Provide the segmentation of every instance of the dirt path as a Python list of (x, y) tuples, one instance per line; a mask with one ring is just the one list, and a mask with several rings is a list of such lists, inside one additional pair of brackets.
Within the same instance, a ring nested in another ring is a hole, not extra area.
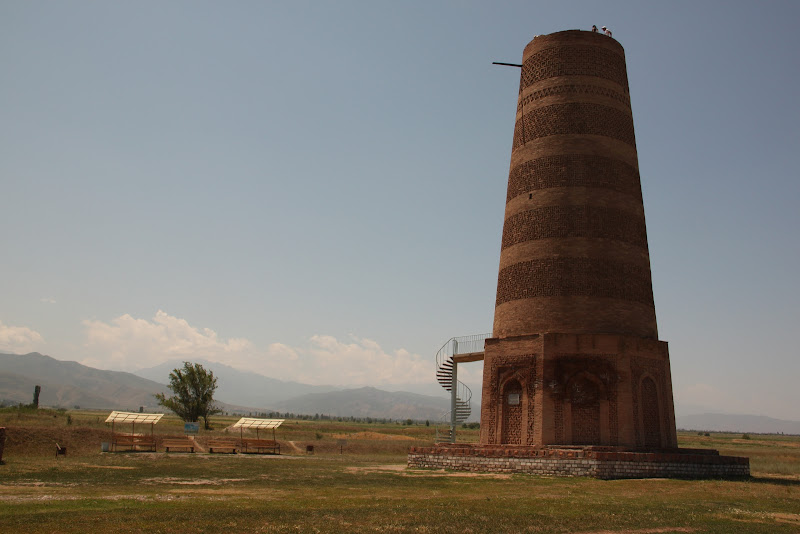
[(195, 452), (200, 452), (204, 453), (207, 452), (197, 441), (194, 436), (191, 436), (191, 440), (194, 442)]

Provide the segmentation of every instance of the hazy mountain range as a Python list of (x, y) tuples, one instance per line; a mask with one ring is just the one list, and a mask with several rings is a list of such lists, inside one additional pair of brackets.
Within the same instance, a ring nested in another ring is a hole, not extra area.
[[(404, 392), (390, 392), (368, 387), (347, 389), (330, 386), (315, 386), (270, 378), (256, 373), (241, 371), (219, 363), (196, 360), (218, 377), (218, 388), (216, 396), (225, 411), (237, 413), (281, 411), (301, 414), (425, 420), (440, 421), (450, 405), (446, 392), (440, 397)], [(0, 401), (7, 403), (31, 403), (35, 384), (42, 386), (40, 405), (67, 408), (84, 408), (136, 410), (141, 406), (146, 410), (161, 410), (153, 397), (155, 393), (168, 391), (165, 385), (171, 370), (182, 365), (182, 361), (176, 360), (133, 373), (93, 369), (75, 362), (61, 361), (35, 352), (26, 355), (0, 354)], [(800, 434), (800, 422), (775, 419), (764, 416), (707, 413), (677, 415), (676, 420), (677, 428), (689, 430)], [(479, 409), (474, 406), (471, 420), (478, 421)]]
[[(407, 392), (388, 392), (371, 387), (363, 387), (358, 389), (350, 389), (324, 393), (314, 393), (287, 400), (277, 405), (279, 410), (306, 414), (323, 413), (327, 415), (382, 418), (427, 420), (436, 421), (443, 419), (443, 414), (449, 410), (450, 398), (439, 398)], [(477, 410), (473, 407), (473, 419), (477, 421)]]
[(776, 419), (765, 416), (710, 413), (676, 416), (676, 425), (679, 429), (703, 431), (722, 431), (735, 432), (800, 434), (800, 421), (793, 421)]
[[(215, 397), (223, 401), (237, 405), (252, 407), (260, 411), (275, 411), (302, 414), (322, 414), (340, 417), (346, 416), (401, 419), (431, 420), (436, 422), (449, 408), (449, 399), (443, 391), (442, 398), (405, 392), (389, 392), (370, 387), (348, 389), (332, 386), (315, 386), (296, 382), (273, 379), (253, 372), (242, 371), (220, 363), (199, 359), (193, 361), (212, 371), (217, 379), (218, 387)], [(172, 369), (184, 366), (182, 360), (172, 360), (151, 368), (137, 371), (137, 375), (156, 381), (166, 381)], [(474, 409), (475, 421), (479, 410)]]
[(77, 406), (84, 408), (115, 408), (138, 409), (141, 405), (148, 409), (157, 406), (153, 394), (167, 391), (165, 385), (129, 373), (94, 369), (75, 362), (58, 360), (36, 353), (23, 355), (0, 354), (0, 400), (13, 402), (32, 403), (35, 384), (42, 387), (39, 401), (40, 405), (69, 408)]
[[(212, 371), (217, 379), (218, 388), (214, 397), (229, 403), (256, 408), (273, 408), (280, 402), (307, 394), (316, 393), (325, 393), (342, 389), (331, 386), (315, 386), (295, 382), (278, 380), (248, 371), (242, 371), (226, 365), (201, 359), (196, 359), (191, 363), (198, 363), (208, 370)], [(159, 383), (166, 384), (170, 373), (173, 369), (183, 367), (183, 360), (171, 360), (154, 367), (136, 371), (136, 375)]]
[[(389, 392), (371, 388), (345, 389), (329, 386), (316, 386), (274, 379), (256, 373), (241, 371), (219, 363), (197, 360), (202, 365), (213, 372), (219, 381), (215, 397), (225, 411), (237, 413), (281, 411), (302, 414), (424, 420), (438, 421), (449, 407), (449, 397), (436, 397), (403, 392)], [(23, 355), (0, 354), (0, 401), (15, 403), (31, 403), (35, 385), (42, 386), (40, 406), (133, 410), (143, 409), (161, 411), (154, 398), (155, 393), (168, 392), (165, 384), (172, 369), (183, 366), (183, 361), (177, 360), (139, 371), (135, 374), (94, 369), (75, 362), (66, 362), (36, 353)], [(478, 409), (473, 412), (476, 419)]]

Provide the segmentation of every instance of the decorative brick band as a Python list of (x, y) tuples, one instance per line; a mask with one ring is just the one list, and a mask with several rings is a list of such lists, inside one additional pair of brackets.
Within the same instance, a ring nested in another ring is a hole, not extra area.
[(553, 96), (571, 94), (588, 94), (599, 95), (613, 99), (629, 107), (630, 107), (630, 98), (627, 94), (607, 88), (595, 85), (583, 84), (569, 84), (550, 87), (535, 91), (519, 100), (517, 110), (518, 112), (524, 110), (525, 107), (535, 101), (549, 96)]
[(519, 195), (541, 189), (561, 187), (588, 187), (609, 189), (621, 193), (641, 198), (640, 175), (634, 167), (618, 160), (602, 156), (575, 154), (547, 156), (527, 161), (511, 169), (508, 182), (507, 202)]
[(575, 45), (565, 45), (563, 46), (547, 48), (529, 56), (523, 63), (520, 90), (545, 79), (561, 76), (593, 76), (609, 80), (618, 84), (627, 92), (628, 88), (627, 75), (624, 56), (607, 49), (595, 46)]
[(599, 135), (619, 140), (635, 147), (635, 136), (632, 116), (615, 108), (593, 103), (579, 102), (557, 104), (537, 108), (525, 114), (516, 121), (512, 150), (533, 139), (556, 135)]
[(408, 467), (478, 472), (522, 473), (549, 476), (583, 476), (604, 479), (641, 478), (663, 477), (674, 478), (749, 477), (750, 473), (748, 458), (740, 457), (720, 456), (714, 451), (649, 453), (643, 452), (596, 452), (571, 449), (519, 449), (412, 447), (408, 455)]
[(630, 244), (647, 250), (647, 239), (644, 218), (639, 215), (616, 209), (586, 205), (578, 206), (548, 206), (520, 213), (510, 217), (504, 223), (501, 249), (523, 242), (547, 238), (561, 238), (580, 237), (609, 239)]
[(509, 301), (541, 297), (576, 296), (613, 298), (653, 305), (653, 296), (649, 268), (622, 262), (592, 258), (547, 258), (521, 262), (502, 269), (499, 273), (496, 306)]

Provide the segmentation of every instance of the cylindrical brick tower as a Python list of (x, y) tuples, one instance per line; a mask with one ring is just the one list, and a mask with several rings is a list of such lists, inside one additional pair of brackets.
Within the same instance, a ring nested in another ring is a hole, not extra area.
[(492, 337), (485, 341), (480, 443), (496, 446), (600, 445), (652, 450), (677, 446), (667, 343), (658, 340), (645, 221), (624, 51), (617, 41), (602, 34), (583, 31), (567, 31), (535, 37), (524, 49), (507, 193)]
[(608, 478), (749, 476), (748, 458), (720, 456), (716, 450), (678, 449), (668, 345), (658, 338), (638, 162), (623, 49), (615, 39), (598, 33), (573, 30), (535, 37), (524, 49), (503, 229), (493, 335), (485, 339), (483, 353), (475, 351), (474, 336), (450, 339), (437, 354), (437, 378), (451, 393), (451, 433), (456, 425), (460, 394), (456, 384), (458, 365), (484, 360), (479, 444), (452, 444), (410, 449), (408, 466)]
[(594, 32), (566, 31), (534, 38), (524, 49), (503, 231), (493, 334), (496, 338), (546, 332), (626, 334), (656, 339), (657, 333), (644, 214), (624, 52), (618, 41)]

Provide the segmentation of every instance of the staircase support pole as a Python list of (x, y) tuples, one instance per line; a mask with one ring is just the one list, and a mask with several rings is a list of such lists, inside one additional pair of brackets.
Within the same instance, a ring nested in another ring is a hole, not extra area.
[(455, 444), (456, 440), (457, 412), (457, 399), (458, 401), (457, 392), (457, 387), (458, 383), (457, 376), (457, 364), (454, 358), (453, 360), (451, 390), (451, 417), (450, 442)]

